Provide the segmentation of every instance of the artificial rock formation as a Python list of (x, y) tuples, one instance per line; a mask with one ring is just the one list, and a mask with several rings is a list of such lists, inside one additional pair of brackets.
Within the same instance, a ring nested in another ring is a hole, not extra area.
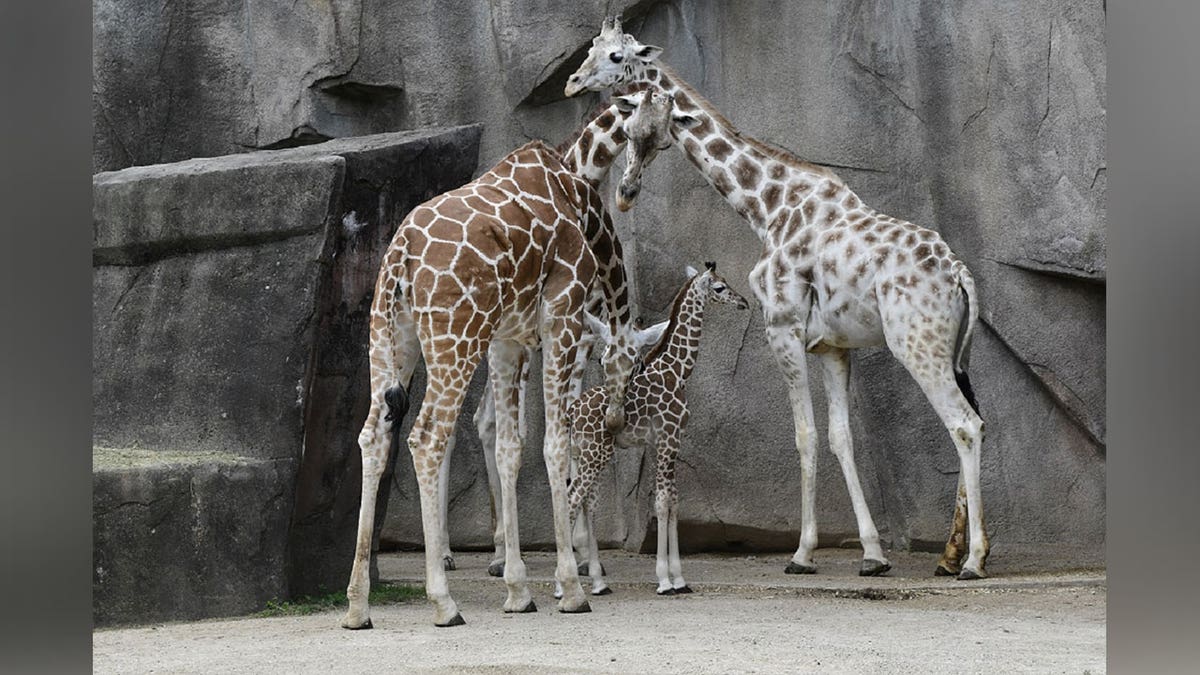
[[(783, 3), (767, 12), (746, 3), (679, 1), (549, 3), (524, 0), (434, 5), (415, 0), (318, 3), (284, 11), (213, 0), (185, 5), (99, 2), (96, 13), (96, 170), (425, 125), (483, 123), (477, 170), (534, 136), (559, 141), (586, 115), (598, 95), (563, 100), (562, 84), (579, 63), (605, 12), (623, 14), (626, 30), (665, 50), (662, 57), (744, 131), (835, 169), (869, 205), (939, 231), (972, 270), (983, 302), (970, 370), (988, 430), (983, 449), (984, 500), (994, 550), (1050, 543), (1077, 548), (1087, 563), (1103, 559), (1105, 509), (1105, 9), (1099, 0), (940, 3), (933, 0)], [(784, 383), (765, 342), (760, 316), (752, 312), (708, 324), (689, 392), (693, 415), (680, 457), (680, 538), (684, 548), (794, 549), (799, 528), (799, 469)], [(958, 461), (940, 423), (911, 378), (881, 351), (854, 357), (852, 428), (863, 486), (883, 539), (894, 547), (937, 548), (948, 530)], [(671, 151), (647, 174), (637, 209), (615, 217), (635, 274), (641, 313), (652, 322), (665, 316), (685, 263), (716, 259), (739, 292), (761, 244), (677, 152)], [(650, 457), (620, 450), (605, 480), (597, 525), (601, 542), (636, 549), (653, 540)], [(467, 415), (462, 418), (452, 464), (450, 530), (454, 547), (491, 548), (487, 482)], [(520, 475), (522, 544), (552, 544), (549, 502), (541, 452), (540, 396), (534, 383), (524, 470)], [(856, 536), (853, 515), (835, 460), (821, 450), (817, 502), (825, 545)], [(399, 461), (383, 538), (386, 545), (420, 546), (420, 517), (411, 465)], [(824, 446), (824, 404), (818, 393), (815, 412)], [(331, 421), (357, 430), (362, 418)], [(478, 376), (467, 409), (474, 407), (482, 381)]]
[(366, 341), (369, 306), (381, 254), (404, 215), (420, 202), (468, 180), (477, 160), (478, 126), (349, 138), (305, 148), (234, 155), (101, 173), (94, 177), (93, 391), (94, 395), (94, 613), (97, 623), (201, 617), (260, 609), (267, 600), (344, 586), (350, 574), (361, 474), (356, 435), (367, 405)]

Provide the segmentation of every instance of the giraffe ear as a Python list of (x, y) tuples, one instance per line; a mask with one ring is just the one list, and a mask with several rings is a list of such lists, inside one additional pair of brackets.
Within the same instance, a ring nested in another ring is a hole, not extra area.
[(611, 334), (608, 326), (593, 314), (585, 311), (584, 313), (585, 319), (585, 327), (598, 338), (605, 343), (610, 342)]
[(691, 279), (696, 276), (700, 272), (690, 265), (686, 266), (686, 272), (687, 278)]
[(650, 45), (641, 45), (636, 48), (634, 55), (644, 63), (649, 63), (655, 61), (662, 52), (662, 48)]
[(630, 94), (613, 97), (613, 101), (619, 111), (625, 114), (632, 113), (640, 103), (642, 99), (642, 94)]
[(689, 129), (699, 125), (700, 121), (698, 118), (692, 115), (684, 114), (674, 114), (672, 117), (674, 123), (681, 129)]
[(669, 322), (665, 321), (654, 324), (648, 328), (637, 331), (636, 341), (639, 348), (651, 345), (656, 343), (660, 340), (666, 329)]

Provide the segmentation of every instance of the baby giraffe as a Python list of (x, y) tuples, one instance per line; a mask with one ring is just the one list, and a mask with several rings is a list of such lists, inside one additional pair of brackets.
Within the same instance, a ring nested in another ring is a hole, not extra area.
[[(602, 387), (592, 387), (568, 407), (573, 454), (578, 457), (578, 472), (568, 491), (569, 513), (576, 519), (583, 505), (589, 520), (594, 501), (591, 492), (598, 475), (612, 458), (614, 442), (626, 447), (636, 443), (645, 447), (653, 443), (656, 451), (655, 508), (658, 538), (656, 570), (658, 595), (692, 592), (682, 576), (678, 544), (675, 466), (683, 429), (689, 419), (685, 391), (686, 382), (696, 363), (705, 303), (711, 299), (746, 309), (750, 305), (716, 273), (715, 264), (710, 262), (702, 274), (688, 266), (688, 277), (675, 298), (664, 336), (636, 365), (628, 386), (625, 406), (626, 426), (615, 438), (604, 424), (607, 394)], [(589, 553), (594, 595), (603, 594), (607, 589), (595, 546), (591, 546)]]

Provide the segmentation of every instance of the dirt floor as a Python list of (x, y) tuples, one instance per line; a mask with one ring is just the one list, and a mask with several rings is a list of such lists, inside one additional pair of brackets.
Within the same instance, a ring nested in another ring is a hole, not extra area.
[[(340, 612), (297, 617), (233, 619), (99, 630), (92, 635), (95, 673), (421, 672), (428, 673), (775, 672), (915, 673), (919, 671), (1105, 673), (1106, 579), (1103, 569), (1036, 572), (993, 558), (990, 579), (968, 583), (932, 576), (936, 555), (891, 552), (893, 570), (883, 578), (856, 577), (860, 551), (823, 549), (816, 554), (819, 575), (787, 576), (782, 573), (788, 554), (684, 557), (684, 574), (696, 593), (666, 598), (654, 595), (653, 557), (606, 550), (603, 557), (614, 594), (592, 599), (593, 612), (577, 616), (557, 613), (552, 595), (553, 554), (529, 553), (526, 558), (539, 613), (507, 616), (499, 608), (506, 594), (501, 580), (486, 577), (487, 553), (460, 554), (449, 584), (468, 625), (449, 629), (434, 628), (431, 608), (423, 602), (372, 607), (373, 630), (347, 631), (338, 627)], [(380, 574), (386, 580), (420, 583), (424, 567), (421, 553), (381, 555)]]

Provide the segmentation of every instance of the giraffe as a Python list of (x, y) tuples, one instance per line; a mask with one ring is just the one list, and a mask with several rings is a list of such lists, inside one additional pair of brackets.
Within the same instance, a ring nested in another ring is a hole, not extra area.
[(441, 553), (443, 532), (438, 502), (439, 472), (470, 378), (486, 351), (496, 412), (496, 453), (506, 545), (504, 611), (536, 612), (520, 556), (515, 487), (521, 452), (518, 424), (518, 390), (527, 348), (540, 343), (544, 351), (543, 378), (546, 415), (544, 453), (551, 490), (558, 557), (555, 579), (567, 590), (557, 607), (568, 614), (591, 611), (579, 582), (570, 540), (566, 496), (568, 455), (565, 411), (586, 300), (594, 284), (601, 292), (613, 341), (607, 344), (603, 358), (607, 391), (615, 398), (606, 413), (606, 424), (615, 430), (624, 425), (623, 396), (634, 361), (622, 251), (597, 190), (563, 165), (561, 154), (536, 140), (514, 151), (474, 181), (417, 206), (402, 222), (382, 260), (371, 311), (370, 338), (371, 406), (359, 440), (362, 452), (363, 482), (355, 557), (347, 592), (349, 607), (341, 625), (350, 629), (370, 628), (368, 569), (377, 489), (387, 458), (389, 439), (408, 408), (406, 390), (419, 357), (424, 359), (428, 380), (426, 394), (408, 441), (419, 486), (426, 556), (426, 590), (435, 610), (436, 626), (453, 626), (465, 623), (448, 589)]
[[(669, 126), (669, 136), (712, 187), (743, 217), (764, 246), (764, 253), (749, 275), (750, 285), (762, 308), (767, 340), (788, 383), (801, 467), (801, 534), (798, 548), (784, 572), (804, 574), (817, 571), (811, 555), (817, 544), (815, 504), (815, 456), (817, 440), (808, 381), (806, 352), (815, 354), (820, 363), (828, 399), (830, 449), (838, 460), (851, 498), (864, 551), (860, 575), (879, 575), (890, 569), (862, 491), (854, 461), (848, 414), (849, 349), (885, 345), (911, 374), (949, 432), (961, 462), (951, 532), (934, 573), (966, 580), (985, 577), (988, 551), (980, 484), (980, 454), (984, 428), (966, 370), (972, 330), (978, 316), (978, 300), (972, 275), (936, 232), (869, 208), (832, 170), (801, 160), (791, 152), (742, 134), (715, 107), (668, 67), (656, 61), (662, 49), (642, 44), (622, 31), (618, 20), (607, 20), (579, 69), (568, 78), (565, 95), (617, 86), (658, 91), (673, 96), (674, 112), (657, 121)], [(619, 209), (629, 209), (639, 192), (641, 172), (661, 147), (630, 138), (626, 171), (617, 189)], [(647, 125), (632, 117), (627, 123), (630, 131)], [(966, 525), (971, 533), (968, 551), (964, 534)]]
[[(562, 156), (562, 165), (585, 181), (596, 191), (607, 176), (613, 161), (625, 145), (624, 121), (641, 101), (641, 96), (615, 98), (611, 104), (603, 104), (574, 135), (556, 149)], [(473, 418), (484, 452), (490, 495), (495, 556), (487, 571), (492, 576), (503, 576), (505, 553), (503, 521), (498, 517), (497, 500), (501, 492), (500, 479), (495, 460), (496, 436), (495, 403), (489, 379)], [(613, 340), (609, 327), (593, 316), (604, 304), (594, 294), (585, 315), (592, 321), (586, 322), (577, 347), (575, 365), (568, 390), (570, 400), (577, 398), (582, 390), (582, 382), (587, 363), (597, 345), (606, 345)], [(439, 474), (439, 507), (442, 526), (441, 555), (444, 570), (452, 570), (456, 568), (449, 544), (448, 524), (449, 474), (450, 457), (456, 442), (452, 431)], [(523, 358), (518, 388), (518, 434), (523, 446), (525, 435), (525, 391), (535, 347), (527, 347)], [(635, 353), (658, 339), (665, 324), (647, 329), (635, 324), (630, 336)], [(588, 523), (581, 534), (584, 539), (594, 540)], [(612, 256), (611, 247), (602, 246), (600, 254)], [(627, 301), (627, 294), (623, 293), (617, 297)]]
[[(715, 263), (708, 263), (703, 274), (688, 266), (687, 279), (675, 297), (664, 336), (637, 365), (629, 383), (625, 404), (626, 427), (616, 436), (605, 427), (603, 420), (607, 404), (607, 394), (602, 387), (592, 387), (568, 407), (573, 452), (579, 455), (578, 475), (569, 488), (569, 509), (573, 519), (582, 514), (590, 519), (594, 503), (594, 482), (611, 459), (614, 443), (652, 445), (656, 448), (655, 505), (658, 538), (656, 569), (658, 595), (692, 592), (682, 575), (678, 543), (677, 491), (675, 479), (675, 465), (688, 415), (685, 387), (697, 359), (705, 304), (709, 299), (747, 309), (750, 304), (730, 288), (727, 282), (717, 274)], [(597, 550), (590, 549), (589, 570), (593, 580), (593, 595), (605, 594), (607, 590)]]
[[(495, 406), (489, 383), (485, 383), (485, 388), (473, 418), (484, 452), (489, 484), (495, 554), (488, 567), (488, 574), (497, 577), (503, 576), (505, 553), (504, 531), (496, 502), (500, 493), (499, 480), (494, 454), (496, 445)], [(583, 375), (588, 362), (594, 357), (597, 347), (605, 345), (612, 339), (608, 326), (588, 310), (585, 314), (585, 330), (581, 336), (576, 358), (575, 371), (570, 385), (571, 399), (577, 399), (582, 391)], [(645, 328), (640, 317), (635, 321), (632, 337), (635, 351), (640, 352), (658, 341), (667, 325), (665, 321)], [(534, 350), (530, 349), (524, 362), (519, 389), (519, 433), (523, 443), (525, 436), (525, 388), (529, 373), (528, 364)], [(590, 520), (578, 522), (576, 529), (576, 548), (582, 553), (597, 546)], [(442, 557), (447, 570), (455, 569), (446, 534), (442, 542), (447, 545)], [(445, 520), (448, 491), (443, 487), (441, 492), (443, 524)], [(581, 563), (578, 569), (581, 576), (587, 574), (587, 563)], [(571, 477), (574, 477), (576, 462), (572, 453)], [(442, 470), (444, 475), (449, 461), (447, 457)]]

